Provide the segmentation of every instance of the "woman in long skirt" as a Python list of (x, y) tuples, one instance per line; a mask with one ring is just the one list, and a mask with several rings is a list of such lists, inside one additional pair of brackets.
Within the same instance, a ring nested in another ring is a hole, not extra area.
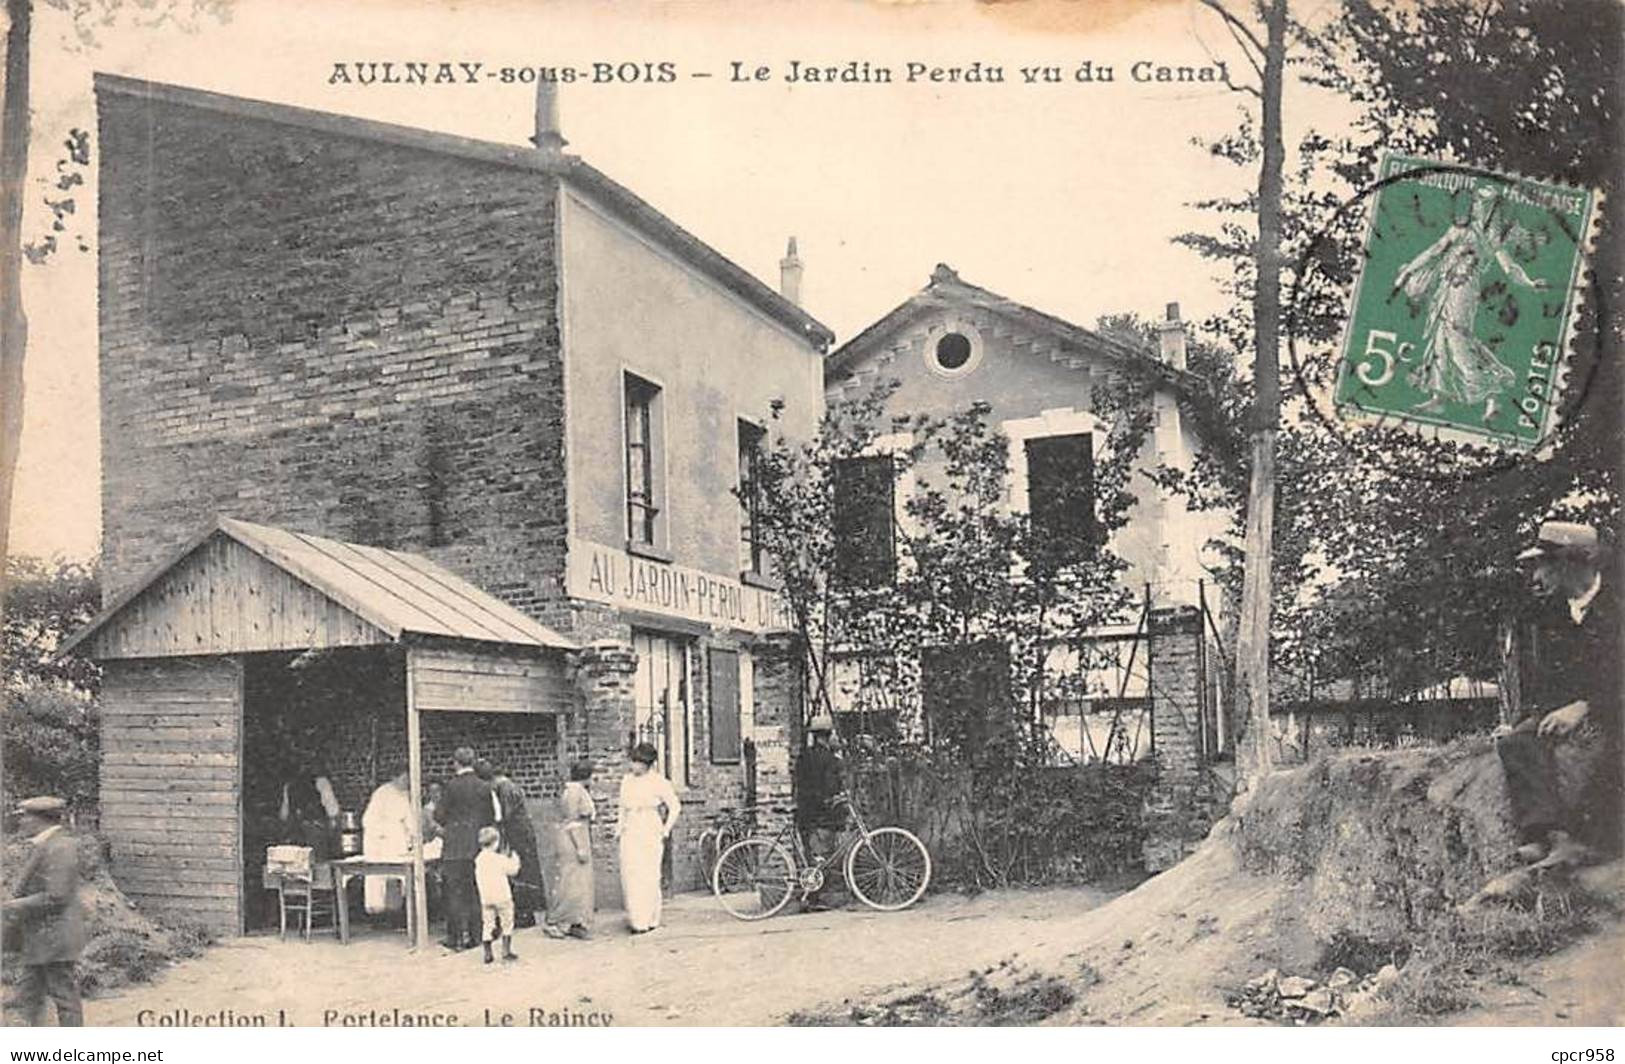
[(665, 840), (678, 819), (681, 805), (670, 782), (653, 768), (658, 756), (652, 744), (640, 743), (631, 752), (631, 772), (621, 780), (616, 831), (619, 842), (620, 875), (627, 920), (633, 934), (639, 934), (654, 930), (660, 923), (662, 904), (660, 877)]
[(526, 796), (522, 788), (510, 778), (507, 768), (499, 765), (493, 770), (492, 788), (500, 806), (501, 816), (499, 827), (505, 847), (520, 858), (521, 867), (512, 884), (516, 928), (535, 927), (537, 912), (546, 910), (547, 906), (537, 835), (526, 805)]
[(558, 865), (544, 932), (551, 938), (569, 937), (589, 938), (594, 908), (594, 873), (590, 826), (597, 810), (587, 786), (594, 770), (591, 761), (579, 761), (570, 768), (570, 780), (565, 786), (559, 800), (559, 816), (556, 829), (555, 848)]

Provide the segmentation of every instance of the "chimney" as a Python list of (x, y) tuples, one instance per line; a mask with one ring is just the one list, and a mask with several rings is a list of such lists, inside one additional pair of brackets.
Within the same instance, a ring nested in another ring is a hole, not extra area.
[(531, 141), (541, 152), (558, 155), (567, 142), (560, 131), (557, 83), (547, 80), (538, 80), (535, 113), (535, 131)]
[(780, 262), (780, 292), (783, 297), (798, 306), (801, 304), (801, 288), (803, 273), (803, 264), (798, 255), (796, 237), (792, 236), (788, 239), (786, 255)]
[(1175, 302), (1166, 304), (1165, 320), (1158, 325), (1159, 341), (1159, 356), (1162, 362), (1178, 370), (1186, 370), (1186, 334), (1184, 324), (1180, 319), (1179, 304)]

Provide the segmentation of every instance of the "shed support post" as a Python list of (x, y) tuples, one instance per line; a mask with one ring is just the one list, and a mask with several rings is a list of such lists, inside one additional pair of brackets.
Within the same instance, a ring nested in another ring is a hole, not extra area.
[(422, 796), (423, 792), (420, 718), (415, 695), (416, 674), (413, 650), (409, 647), (404, 654), (405, 682), (405, 701), (409, 781), (409, 800), (414, 841), (411, 848), (413, 887), (413, 911), (410, 915), (413, 931), (412, 949), (422, 949), (427, 939), (428, 912), (424, 852), (425, 841), (422, 835)]

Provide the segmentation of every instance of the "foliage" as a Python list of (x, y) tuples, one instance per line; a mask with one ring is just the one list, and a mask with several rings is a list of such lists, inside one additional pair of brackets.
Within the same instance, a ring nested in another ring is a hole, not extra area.
[[(22, 249), (29, 262), (41, 266), (58, 248), (58, 235), (67, 233), (70, 216), (75, 215), (77, 205), (76, 190), (84, 185), (90, 162), (89, 133), (73, 127), (64, 142), (65, 153), (54, 165), (56, 176), (51, 192), (45, 196), (44, 201), (52, 216), (51, 229), (42, 239), (25, 243)], [(76, 234), (75, 239), (76, 247), (82, 253), (90, 250), (83, 234)]]
[(1142, 809), (1155, 775), (1150, 763), (1039, 767), (1010, 762), (974, 774), (960, 759), (913, 745), (884, 758), (862, 758), (854, 773), (856, 798), (870, 820), (904, 825), (921, 837), (933, 854), (936, 881), (972, 891), (1014, 884), (1031, 885), (1093, 881), (1139, 869), (1142, 858)]
[(76, 658), (55, 658), (56, 651), (70, 634), (89, 620), (99, 606), (99, 581), (94, 567), (72, 562), (47, 562), (27, 557), (8, 558), (3, 636), (4, 684), (3, 750), (0, 761), (4, 765), (3, 796), (6, 803), (29, 794), (56, 794), (83, 808), (94, 804), (97, 786), (98, 714), (94, 698), (100, 675), (93, 663)]
[[(1125, 564), (1109, 548), (1110, 533), (1123, 525), (1135, 498), (1131, 488), (1151, 419), (1149, 371), (1125, 370), (1094, 395), (1095, 413), (1109, 429), (1095, 444), (1090, 491), (1094, 514), (1086, 532), (1062, 537), (1008, 503), (1010, 441), (988, 424), (989, 406), (980, 403), (948, 417), (887, 413), (896, 382), (881, 382), (863, 396), (830, 404), (816, 437), (808, 443), (773, 434), (754, 472), (759, 534), (795, 619), (816, 707), (833, 710), (848, 670), (861, 662), (863, 705), (888, 709), (899, 719), (863, 756), (905, 760), (930, 797), (917, 806), (943, 819), (926, 832), (952, 848), (950, 877), (972, 886), (1048, 881), (1124, 866), (1137, 858), (1138, 790), (1121, 787), (1117, 776), (1076, 773), (1065, 779), (1045, 771), (1053, 758), (1042, 712), (1065, 681), (1049, 664), (1055, 647), (1083, 646), (1086, 632), (1125, 617), (1132, 596), (1119, 580)], [(872, 580), (854, 571), (853, 531), (871, 533), (892, 547), (863, 553), (885, 570)], [(880, 452), (883, 473), (858, 494), (842, 465)], [(1079, 825), (1100, 831), (1110, 841), (1096, 865), (1081, 855), (1098, 846)], [(872, 525), (855, 525), (847, 511), (869, 512)]]
[[(1298, 368), (1279, 439), (1273, 651), (1277, 665), (1326, 677), (1365, 675), (1397, 694), (1455, 674), (1495, 675), (1499, 622), (1519, 611), (1527, 597), (1510, 560), (1541, 519), (1566, 518), (1612, 527), (1620, 514), (1614, 458), (1619, 434), (1619, 322), (1600, 318), (1595, 307), (1618, 304), (1621, 286), (1618, 224), (1606, 219), (1592, 264), (1592, 291), (1578, 320), (1569, 388), (1574, 402), (1547, 458), (1507, 462), (1474, 447), (1420, 439), (1397, 429), (1350, 429), (1324, 403), (1359, 255), (1360, 190), (1370, 188), (1381, 154), (1402, 152), (1587, 185), (1616, 196), (1619, 169), (1617, 72), (1620, 68), (1620, 8), (1591, 0), (1449, 0), (1421, 6), (1390, 0), (1351, 0), (1322, 28), (1294, 27), (1294, 64), (1309, 91), (1334, 91), (1360, 109), (1351, 127), (1334, 138), (1312, 130), (1301, 138), (1287, 183), (1284, 243), (1287, 290), (1295, 294), (1283, 316)], [(1235, 304), (1203, 327), (1242, 356), (1251, 348), (1252, 232), (1247, 221), (1258, 206), (1252, 193), (1201, 202), (1214, 218), (1212, 231), (1183, 236), (1180, 241), (1221, 266)], [(1240, 455), (1234, 463), (1208, 462), (1169, 482), (1199, 505), (1244, 503), (1248, 461)], [(1245, 112), (1236, 128), (1207, 145), (1215, 156), (1250, 167), (1260, 150), (1253, 118)], [(1222, 383), (1220, 409), (1244, 426), (1250, 400), (1244, 384)]]
[(20, 689), (7, 689), (4, 694), (3, 743), (0, 753), (5, 772), (0, 794), (9, 809), (15, 800), (38, 794), (49, 794), (64, 798), (77, 808), (93, 807), (97, 792), (99, 744), (99, 716), (95, 700), (65, 685), (39, 685)]
[(0, 631), (0, 653), (4, 657), (5, 684), (8, 688), (38, 683), (63, 682), (92, 693), (100, 676), (94, 664), (78, 657), (55, 658), (61, 644), (100, 610), (100, 583), (96, 565), (58, 559), (50, 562), (27, 556), (11, 556), (5, 562), (5, 613)]

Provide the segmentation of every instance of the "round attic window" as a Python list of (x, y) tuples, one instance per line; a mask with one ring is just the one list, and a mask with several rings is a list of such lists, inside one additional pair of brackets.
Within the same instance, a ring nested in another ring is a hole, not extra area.
[(936, 362), (939, 368), (951, 372), (960, 370), (969, 362), (971, 355), (971, 342), (960, 332), (950, 332), (941, 337), (937, 343), (935, 353)]
[(982, 357), (982, 342), (977, 330), (968, 323), (961, 320), (951, 320), (938, 327), (941, 331), (933, 330), (933, 337), (928, 339), (923, 352), (923, 360), (930, 371), (939, 377), (956, 378), (966, 375), (976, 368)]

